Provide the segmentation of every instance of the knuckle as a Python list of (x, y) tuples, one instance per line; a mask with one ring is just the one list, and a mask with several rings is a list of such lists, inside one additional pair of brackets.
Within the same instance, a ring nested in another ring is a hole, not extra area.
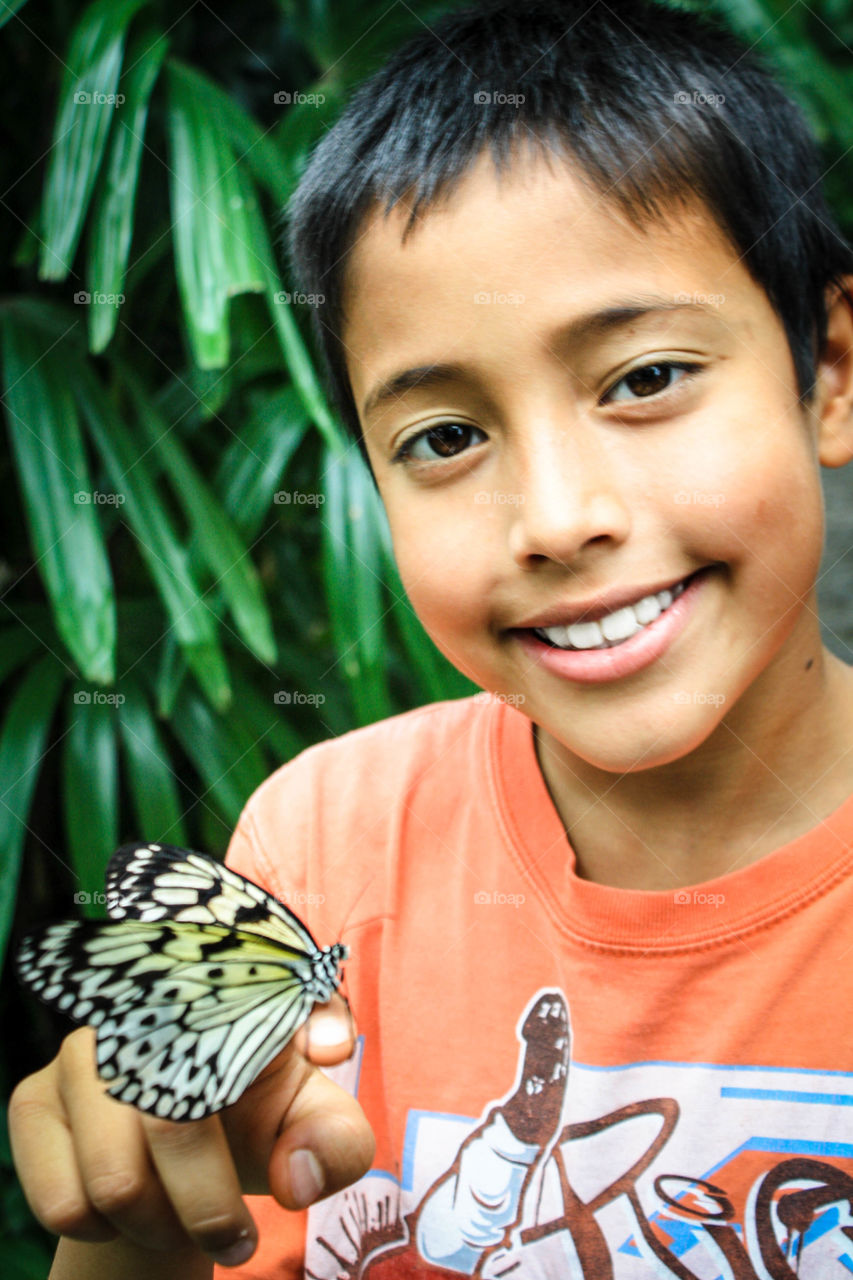
[(346, 1150), (349, 1155), (347, 1176), (351, 1177), (354, 1171), (357, 1176), (362, 1176), (370, 1167), (374, 1158), (376, 1147), (376, 1139), (373, 1131), (362, 1114), (354, 1115), (340, 1115), (335, 1118), (335, 1127), (338, 1131), (335, 1146), (340, 1150)]
[(31, 1206), (36, 1216), (48, 1230), (58, 1235), (74, 1239), (105, 1240), (113, 1237), (115, 1233), (108, 1225), (101, 1222), (92, 1211), (90, 1204), (76, 1197), (63, 1200), (52, 1196), (41, 1205), (33, 1198)]
[(91, 1174), (87, 1182), (87, 1190), (91, 1203), (98, 1212), (107, 1218), (120, 1217), (138, 1205), (144, 1197), (146, 1188), (143, 1180), (138, 1174), (124, 1170), (112, 1170), (107, 1172)]
[(10, 1097), (8, 1107), (10, 1125), (25, 1125), (42, 1122), (50, 1110), (46, 1104), (37, 1077), (29, 1076), (17, 1084)]

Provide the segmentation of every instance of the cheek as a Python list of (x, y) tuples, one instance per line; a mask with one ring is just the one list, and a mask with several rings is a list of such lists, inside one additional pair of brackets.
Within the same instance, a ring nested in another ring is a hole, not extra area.
[(803, 422), (769, 422), (764, 431), (758, 423), (742, 422), (740, 431), (730, 438), (730, 448), (716, 451), (716, 461), (710, 456), (699, 458), (693, 474), (700, 478), (694, 502), (686, 508), (695, 530), (706, 533), (710, 541), (709, 552), (748, 573), (756, 586), (763, 581), (769, 594), (791, 591), (799, 595), (809, 590), (818, 570), (822, 548), (823, 506), (819, 472)]
[[(490, 552), (489, 523), (475, 518), (457, 518), (446, 510), (440, 514), (437, 504), (434, 516), (415, 517), (411, 511), (387, 509), (398, 571), (410, 602), (420, 620), (439, 648), (444, 648), (443, 640), (481, 630), (500, 558)], [(459, 662), (457, 653), (452, 661)]]

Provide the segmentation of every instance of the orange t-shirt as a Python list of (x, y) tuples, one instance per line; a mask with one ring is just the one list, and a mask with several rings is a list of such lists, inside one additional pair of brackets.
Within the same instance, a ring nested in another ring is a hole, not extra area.
[(850, 1277), (853, 1261), (853, 797), (806, 834), (741, 870), (676, 893), (620, 890), (579, 879), (566, 833), (538, 768), (530, 719), (494, 697), (480, 696), (431, 705), (314, 746), (275, 773), (249, 801), (232, 841), (227, 862), (291, 905), (323, 945), (340, 939), (350, 946), (345, 988), (361, 1032), (356, 1054), (333, 1073), (355, 1091), (378, 1138), (374, 1167), (359, 1183), (300, 1214), (289, 1214), (267, 1198), (249, 1198), (262, 1233), (259, 1249), (247, 1265), (216, 1277), (312, 1277), (501, 1276), (641, 1280), (662, 1276), (741, 1280)]

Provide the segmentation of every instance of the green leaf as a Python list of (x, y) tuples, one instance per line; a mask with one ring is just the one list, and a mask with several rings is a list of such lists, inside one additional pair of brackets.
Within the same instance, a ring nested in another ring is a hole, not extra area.
[(255, 182), (268, 190), (278, 207), (283, 205), (290, 191), (289, 170), (286, 151), (271, 137), (272, 129), (263, 130), (232, 96), (196, 69), (183, 63), (176, 64), (187, 88), (193, 95), (214, 130), (226, 138), (235, 153), (238, 163), (246, 165)]
[(217, 131), (205, 112), (205, 99), (192, 93), (198, 78), (181, 64), (171, 59), (168, 64), (170, 90), (171, 189), (177, 274), (189, 337), (195, 360), (203, 369), (225, 366), (229, 351), (227, 297), (240, 292), (265, 291), (288, 370), (308, 412), (330, 447), (343, 447), (343, 437), (329, 409), (312, 362), (288, 303), (276, 266), (268, 231), (250, 181), (235, 158), (224, 131)]
[(267, 274), (251, 232), (251, 213), (257, 210), (255, 194), (237, 162), (227, 139), (207, 117), (204, 105), (194, 91), (194, 80), (178, 62), (168, 61), (169, 96), (168, 126), (171, 159), (170, 180), (176, 266), (186, 325), (195, 360), (203, 369), (225, 366), (229, 351), (228, 300), (233, 294), (264, 290)]
[[(276, 200), (280, 208), (284, 206), (300, 180), (313, 147), (334, 122), (346, 98), (346, 88), (341, 81), (322, 80), (306, 89), (303, 100), (280, 106), (284, 114), (281, 124), (275, 130), (275, 148), (284, 158), (283, 184)], [(311, 99), (315, 95), (322, 95), (325, 101), (317, 106)]]
[(96, 0), (85, 11), (71, 38), (59, 99), (59, 107), (48, 162), (43, 201), (43, 243), (40, 264), (40, 279), (65, 280), (73, 261), (87, 209), (114, 117), (122, 107), (116, 97), (128, 23), (146, 0)]
[(216, 489), (222, 496), (223, 505), (241, 532), (248, 536), (255, 535), (263, 521), (274, 509), (274, 496), (285, 468), (304, 437), (309, 422), (304, 407), (293, 388), (288, 387), (265, 398), (263, 402), (247, 420), (239, 438), (232, 442), (224, 454), (217, 474)]
[(193, 530), (193, 544), (203, 557), (232, 613), (237, 628), (247, 646), (261, 661), (268, 664), (275, 661), (276, 649), (271, 622), (259, 578), (250, 557), (250, 549), (240, 537), (230, 520), (189, 459), (176, 434), (163, 420), (153, 407), (150, 395), (146, 393), (130, 367), (124, 367), (123, 382), (135, 406), (139, 421), (147, 435), (152, 454), (159, 459), (176, 498), (183, 507)]
[(140, 688), (135, 682), (128, 681), (121, 684), (126, 701), (118, 709), (119, 721), (129, 784), (137, 820), (139, 839), (160, 840), (182, 846), (187, 845), (187, 835), (180, 802), (176, 776), (159, 734), (154, 716)]
[(235, 716), (247, 736), (275, 753), (277, 763), (282, 763), (293, 758), (310, 744), (288, 721), (283, 714), (286, 707), (266, 699), (259, 693), (257, 687), (239, 673), (235, 673)]
[(65, 673), (52, 657), (46, 656), (32, 667), (21, 682), (9, 705), (0, 733), (0, 778), (4, 779), (0, 798), (0, 967), (3, 961), (11, 927), (31, 802), (50, 726)]
[(93, 489), (85, 455), (77, 411), (68, 383), (66, 358), (10, 310), (0, 320), (5, 377), (7, 418), (38, 570), (47, 590), (58, 631), (85, 678), (110, 684), (114, 678), (116, 626), (113, 585), (96, 504), (98, 495)]
[(103, 351), (111, 340), (117, 324), (119, 304), (106, 300), (122, 296), (132, 235), (135, 199), (150, 96), (167, 49), (167, 40), (160, 34), (153, 39), (147, 32), (131, 46), (128, 59), (130, 66), (122, 78), (119, 87), (126, 100), (116, 118), (108, 162), (95, 199), (89, 234), (90, 249), (87, 276), (90, 295), (89, 314), (90, 349), (96, 353)]
[(78, 684), (74, 689), (69, 708), (69, 729), (63, 744), (64, 806), (67, 838), (79, 895), (85, 895), (84, 914), (90, 916), (105, 916), (104, 875), (107, 862), (119, 843), (117, 746), (116, 739), (116, 701), (126, 695)]
[[(309, 415), (320, 431), (329, 449), (344, 453), (347, 446), (345, 439), (332, 414), (324, 397), (318, 377), (292, 312), (291, 304), (284, 300), (289, 291), (282, 290), (279, 278), (272, 272), (268, 281), (267, 297), (279, 340), (290, 376)], [(256, 236), (266, 235), (262, 227), (255, 232)]]
[(21, 9), (27, 0), (2, 0), (2, 4), (0, 4), (0, 29), (9, 21), (9, 19), (13, 16)]
[(171, 719), (174, 709), (174, 705), (183, 681), (187, 673), (187, 662), (173, 635), (170, 633), (165, 636), (160, 650), (158, 670), (156, 681), (156, 695), (157, 715), (164, 719)]
[(387, 537), (384, 512), (362, 458), (354, 448), (341, 457), (327, 450), (324, 467), (323, 556), (325, 589), (330, 608), (333, 635), (341, 667), (347, 680), (360, 723), (367, 724), (394, 713), (388, 693), (384, 659), (385, 643), (383, 616), (386, 611), (382, 599), (384, 545)]
[(227, 721), (215, 715), (207, 704), (192, 691), (184, 689), (177, 701), (172, 721), (172, 729), (205, 784), (206, 791), (197, 799), (206, 806), (212, 801), (228, 828), (233, 828), (248, 798), (269, 773), (265, 758), (256, 743), (249, 743), (233, 724), (230, 717)]
[(123, 497), (122, 515), (134, 532), (137, 547), (147, 566), (171, 620), (171, 625), (191, 669), (214, 706), (223, 710), (231, 699), (224, 657), (216, 635), (214, 620), (192, 575), (185, 547), (179, 541), (150, 472), (148, 462), (90, 370), (81, 365), (72, 375), (76, 392), (90, 432), (117, 493)]

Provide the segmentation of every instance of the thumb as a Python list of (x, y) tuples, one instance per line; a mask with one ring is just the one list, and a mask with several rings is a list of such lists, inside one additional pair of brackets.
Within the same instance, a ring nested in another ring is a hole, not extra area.
[(336, 993), (327, 1003), (315, 1005), (309, 1018), (297, 1032), (293, 1042), (295, 1049), (310, 1061), (319, 1066), (330, 1066), (344, 1061), (350, 1057), (355, 1047), (357, 1036), (356, 1026), (349, 1005)]
[(262, 1073), (243, 1097), (223, 1114), (244, 1194), (271, 1194), (285, 1207), (297, 1210), (352, 1183), (369, 1170), (375, 1150), (374, 1136), (360, 1106), (349, 1093), (327, 1077), (315, 1064), (323, 1066), (345, 1061), (354, 1049), (356, 1030), (348, 1007), (340, 997), (334, 997), (327, 1005), (317, 1006), (294, 1039)]
[(285, 1125), (274, 1145), (268, 1167), (268, 1181), (271, 1194), (288, 1209), (300, 1209), (353, 1183), (370, 1169), (375, 1150), (375, 1138), (361, 1108), (353, 1097), (312, 1066), (288, 1110)]

